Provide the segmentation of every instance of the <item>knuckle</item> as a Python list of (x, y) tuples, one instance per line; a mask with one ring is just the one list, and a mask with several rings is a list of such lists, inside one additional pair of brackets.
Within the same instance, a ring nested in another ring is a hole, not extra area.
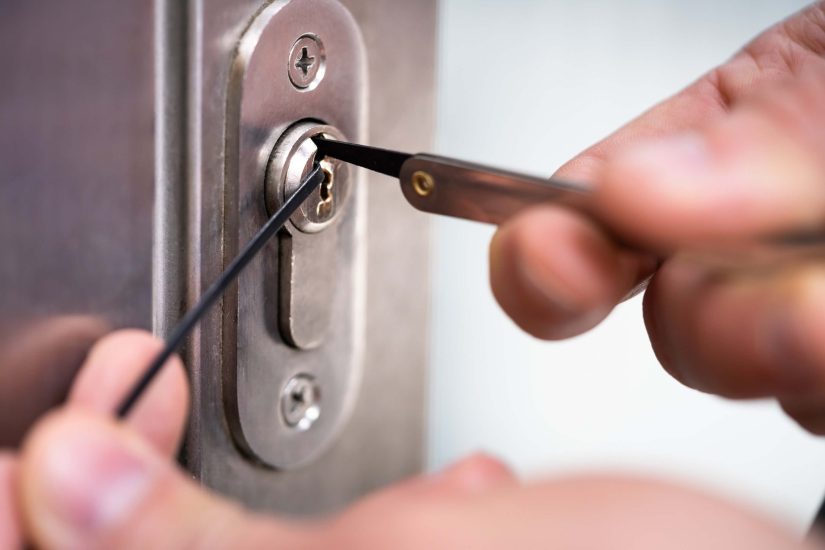
[(825, 54), (825, 2), (821, 1), (812, 5), (803, 11), (797, 16), (787, 20), (780, 26), (785, 35), (795, 43), (812, 53), (819, 56)]

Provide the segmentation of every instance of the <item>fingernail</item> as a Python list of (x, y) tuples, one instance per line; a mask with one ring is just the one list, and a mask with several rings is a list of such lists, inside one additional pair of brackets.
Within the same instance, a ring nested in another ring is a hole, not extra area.
[(95, 539), (97, 535), (109, 531), (127, 518), (146, 496), (151, 485), (151, 473), (146, 461), (110, 432), (91, 433), (87, 431), (65, 430), (61, 435), (68, 436), (53, 445), (42, 466), (41, 494), (49, 527), (65, 534), (68, 539), (77, 542)]

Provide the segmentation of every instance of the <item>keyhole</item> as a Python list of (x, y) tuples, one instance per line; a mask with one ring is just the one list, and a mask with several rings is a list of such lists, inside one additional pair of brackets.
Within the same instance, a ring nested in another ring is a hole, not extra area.
[(331, 192), (332, 182), (331, 173), (325, 170), (324, 173), (324, 179), (320, 187), (320, 196), (322, 201), (326, 202), (332, 198)]
[(324, 179), (321, 184), (319, 190), (319, 195), (320, 201), (317, 205), (316, 211), (320, 218), (327, 218), (332, 214), (333, 200), (332, 188), (334, 181), (334, 176), (331, 167), (324, 166), (325, 160), (322, 164), (322, 168), (324, 175)]

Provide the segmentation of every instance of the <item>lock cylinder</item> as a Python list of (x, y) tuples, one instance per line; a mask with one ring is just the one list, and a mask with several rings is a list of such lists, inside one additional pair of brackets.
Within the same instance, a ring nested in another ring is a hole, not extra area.
[[(259, 492), (287, 499), (287, 489), (297, 487), (283, 470), (307, 468), (299, 477), (324, 466), (314, 461), (342, 435), (359, 392), (364, 344), (366, 245), (364, 235), (366, 190), (356, 184), (358, 170), (338, 161), (317, 158), (326, 176), (239, 279), (235, 290), (226, 295), (222, 329), (224, 358), (222, 393), (226, 422), (234, 444), (249, 461), (243, 468), (258, 472), (262, 464), (273, 469), (268, 478), (257, 473), (247, 478), (267, 487)], [(363, 140), (367, 66), (363, 39), (352, 16), (337, 0), (281, 0), (266, 3), (241, 37), (229, 77), (225, 159), (225, 250), (231, 252), (256, 234), (272, 214), (292, 196), (315, 166), (318, 150), (312, 138), (322, 135), (335, 140)]]
[[(344, 140), (343, 134), (335, 128), (312, 121), (301, 121), (290, 127), (276, 143), (268, 164), (265, 187), (265, 194), (267, 209), (271, 215), (295, 192), (314, 167), (318, 150), (312, 138), (320, 135), (329, 139)], [(351, 193), (347, 165), (336, 160), (325, 158), (320, 163), (326, 178), (291, 218), (291, 226), (305, 233), (318, 233), (333, 224), (345, 207)]]
[[(280, 238), (278, 324), (282, 339), (292, 347), (301, 350), (310, 350), (322, 345), (329, 328), (335, 285), (328, 279), (334, 275), (338, 265), (334, 259), (339, 240), (335, 225), (345, 212), (351, 195), (349, 167), (340, 161), (324, 158), (319, 163), (325, 176), (323, 181), (294, 213)], [(343, 134), (334, 127), (311, 121), (301, 121), (288, 128), (277, 142), (270, 157), (265, 180), (265, 198), (270, 216), (297, 190), (315, 166), (318, 149), (312, 138), (320, 135), (330, 139), (343, 139)]]

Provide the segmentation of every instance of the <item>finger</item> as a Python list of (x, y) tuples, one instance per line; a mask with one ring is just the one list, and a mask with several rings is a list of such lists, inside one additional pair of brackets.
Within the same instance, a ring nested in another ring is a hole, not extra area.
[(37, 426), (24, 445), (20, 463), (20, 501), (27, 532), (37, 547), (46, 548), (214, 548), (218, 549), (262, 547), (307, 548), (312, 536), (301, 528), (258, 518), (229, 503), (212, 496), (198, 487), (129, 426), (77, 409), (69, 409), (51, 415)]
[(459, 493), (447, 498), (437, 495), (425, 502), (415, 499), (389, 507), (385, 500), (369, 499), (322, 529), (309, 525), (297, 526), (250, 516), (233, 506), (209, 496), (181, 475), (129, 428), (71, 409), (52, 416), (38, 426), (24, 447), (21, 464), (20, 491), (24, 520), (33, 542), (44, 549), (59, 547), (97, 548), (192, 547), (231, 548), (269, 547), (298, 548), (479, 548), (570, 546), (593, 549), (615, 546), (643, 549), (662, 548), (677, 539), (688, 547), (715, 548), (793, 548), (793, 538), (766, 521), (709, 498), (650, 483), (604, 479), (547, 484), (527, 490), (508, 486), (483, 494)]
[(652, 280), (645, 301), (645, 319), (654, 349), (661, 363), (674, 377), (693, 388), (734, 398), (773, 396), (793, 402), (825, 403), (825, 343), (820, 334), (825, 318), (825, 267), (818, 265), (797, 265), (761, 273), (731, 275), (708, 269), (691, 261), (677, 258), (666, 263)]
[(461, 460), (445, 469), (434, 477), (435, 481), (443, 487), (468, 493), (482, 493), (493, 489), (517, 484), (517, 478), (511, 469), (503, 462), (489, 455), (482, 453), (477, 453)]
[(0, 452), (0, 548), (11, 550), (22, 546), (22, 539), (20, 529), (20, 520), (15, 499), (15, 483), (16, 461), (12, 455)]
[[(68, 401), (70, 406), (110, 416), (135, 383), (145, 372), (152, 360), (162, 347), (163, 343), (145, 332), (134, 330), (124, 330), (112, 334), (103, 339), (92, 349), (71, 390)], [(170, 457), (178, 448), (185, 424), (189, 405), (188, 384), (184, 367), (180, 359), (175, 356), (168, 361), (127, 418), (126, 422), (165, 455)]]
[(606, 165), (596, 193), (597, 210), (614, 230), (647, 247), (663, 251), (786, 233), (821, 231), (825, 216), (825, 142), (813, 138), (805, 119), (825, 120), (825, 70), (824, 66), (820, 78), (815, 80), (801, 79), (782, 93), (739, 109), (723, 120), (699, 132), (641, 145), (616, 156)]
[(75, 315), (49, 318), (40, 322), (21, 324), (10, 330), (0, 330), (0, 424), (0, 447), (16, 447), (37, 418), (50, 409), (62, 403), (66, 398), (71, 382), (93, 344), (108, 331), (106, 324), (95, 317)]
[(523, 330), (541, 339), (562, 339), (581, 333), (593, 327), (606, 317), (615, 305), (633, 286), (641, 275), (655, 265), (654, 261), (622, 250), (611, 243), (599, 229), (583, 218), (559, 207), (543, 206), (534, 208), (501, 227), (493, 239), (490, 249), (490, 280), (494, 295), (501, 306)]
[(365, 550), (392, 548), (409, 549), (430, 548), (437, 549), (470, 548), (477, 550), (497, 550), (503, 548), (574, 548), (582, 550), (601, 550), (607, 548), (650, 550), (666, 548), (721, 550), (775, 550), (807, 547), (791, 534), (767, 519), (710, 496), (662, 483), (639, 479), (603, 476), (575, 478), (523, 486), (508, 486), (481, 494), (458, 494), (390, 503), (380, 497), (370, 497), (353, 507), (331, 525), (330, 540), (336, 542), (331, 547)]
[(457, 461), (437, 473), (420, 475), (392, 485), (375, 494), (372, 498), (384, 498), (388, 503), (417, 498), (428, 498), (441, 495), (468, 494), (478, 494), (505, 486), (518, 484), (518, 480), (510, 468), (500, 460), (484, 453), (477, 453)]

